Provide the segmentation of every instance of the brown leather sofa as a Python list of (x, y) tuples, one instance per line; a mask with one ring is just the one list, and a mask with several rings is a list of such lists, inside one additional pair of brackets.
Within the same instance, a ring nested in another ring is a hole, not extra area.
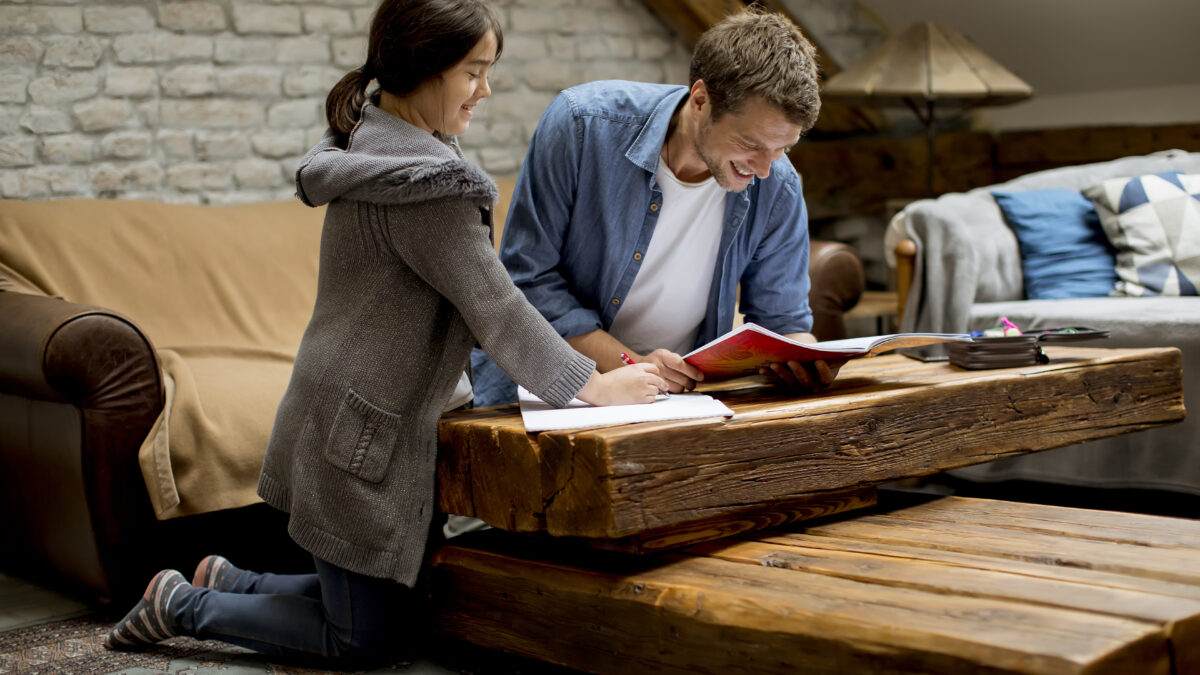
[[(219, 551), (242, 565), (283, 571), (304, 570), (312, 561), (287, 538), (285, 517), (251, 498), (263, 442), (250, 441), (249, 462), (208, 458), (210, 447), (196, 428), (221, 425), (224, 415), (240, 414), (264, 442), (315, 294), (316, 261), (322, 212), (291, 202), (220, 207), (109, 200), (68, 200), (56, 202), (0, 201), (0, 522), (6, 553), (0, 560), (7, 571), (38, 576), (124, 605), (139, 594), (156, 569), (175, 566), (187, 574), (203, 555)], [(822, 340), (844, 336), (841, 315), (855, 304), (863, 289), (862, 266), (852, 248), (834, 242), (813, 242), (811, 270), (816, 333)], [(189, 386), (200, 393), (189, 439), (165, 413), (177, 409)], [(165, 428), (171, 432), (166, 468), (151, 461)], [(179, 490), (174, 502), (161, 495), (161, 481)], [(191, 439), (193, 456), (179, 456), (176, 449)], [(222, 362), (221, 345), (235, 360)], [(237, 380), (221, 391), (221, 378)]]

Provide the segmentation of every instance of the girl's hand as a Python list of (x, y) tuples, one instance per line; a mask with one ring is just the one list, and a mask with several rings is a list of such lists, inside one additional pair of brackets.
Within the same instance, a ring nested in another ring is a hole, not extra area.
[(659, 393), (667, 391), (668, 383), (659, 376), (657, 366), (650, 363), (635, 363), (604, 373), (593, 372), (592, 376), (576, 397), (594, 405), (615, 405), (653, 402)]

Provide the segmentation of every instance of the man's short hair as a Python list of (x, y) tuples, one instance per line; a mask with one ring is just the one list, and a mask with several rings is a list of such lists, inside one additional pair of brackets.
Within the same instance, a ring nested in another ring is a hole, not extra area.
[(794, 24), (785, 17), (759, 9), (752, 8), (727, 17), (706, 31), (695, 46), (690, 67), (690, 84), (703, 79), (713, 107), (712, 114), (714, 121), (726, 113), (736, 113), (744, 102), (756, 96), (781, 109), (787, 118), (807, 131), (815, 124), (820, 108), (818, 71), (814, 47)]

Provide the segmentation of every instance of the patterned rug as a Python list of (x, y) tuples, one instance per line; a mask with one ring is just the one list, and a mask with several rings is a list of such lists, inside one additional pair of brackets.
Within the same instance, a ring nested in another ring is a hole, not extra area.
[(189, 638), (174, 638), (148, 650), (137, 652), (110, 651), (104, 648), (103, 641), (112, 621), (91, 616), (85, 616), (6, 631), (0, 634), (0, 673), (39, 675), (107, 675), (117, 673), (134, 673), (148, 675), (186, 673), (190, 675), (212, 672), (265, 673), (271, 675), (313, 675), (326, 672), (270, 664), (248, 651), (215, 641), (200, 641)]
[[(102, 641), (113, 623), (109, 618), (86, 615), (0, 632), (0, 675), (18, 674), (25, 675), (336, 675), (334, 671), (316, 670), (271, 663), (253, 652), (216, 641), (203, 641), (182, 637), (165, 641), (151, 649), (138, 652), (111, 651), (104, 648)], [(400, 662), (391, 667), (369, 671), (366, 675), (583, 675), (567, 669), (508, 656), (460, 644), (433, 660), (419, 658), (412, 662)]]

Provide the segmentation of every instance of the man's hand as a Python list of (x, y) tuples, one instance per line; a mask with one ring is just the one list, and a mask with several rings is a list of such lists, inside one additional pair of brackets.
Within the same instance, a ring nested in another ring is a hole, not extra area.
[(703, 373), (683, 360), (679, 355), (664, 349), (657, 349), (646, 355), (639, 355), (603, 330), (598, 329), (583, 335), (565, 339), (574, 349), (596, 361), (598, 372), (605, 373), (623, 367), (620, 355), (624, 353), (637, 363), (649, 363), (657, 366), (657, 374), (666, 380), (670, 392), (677, 393), (693, 389), (696, 385), (696, 381), (704, 379)]
[[(759, 369), (759, 373), (779, 384), (796, 391), (818, 391), (827, 387), (833, 382), (841, 366), (845, 364), (845, 358), (836, 360), (820, 360), (803, 363), (795, 361), (783, 363), (773, 363)], [(818, 341), (811, 333), (792, 333), (785, 336), (790, 339), (803, 343), (812, 343)]]
[(785, 363), (773, 363), (759, 369), (759, 373), (766, 376), (777, 384), (782, 385), (795, 391), (815, 392), (827, 387), (834, 381), (841, 367), (846, 362), (845, 358), (838, 360), (820, 360), (805, 362), (789, 361)]
[(678, 393), (694, 389), (698, 381), (703, 380), (704, 376), (700, 370), (683, 360), (682, 356), (668, 350), (660, 348), (642, 356), (631, 355), (633, 359), (639, 363), (651, 363), (657, 366), (658, 374), (667, 382), (670, 393)]

